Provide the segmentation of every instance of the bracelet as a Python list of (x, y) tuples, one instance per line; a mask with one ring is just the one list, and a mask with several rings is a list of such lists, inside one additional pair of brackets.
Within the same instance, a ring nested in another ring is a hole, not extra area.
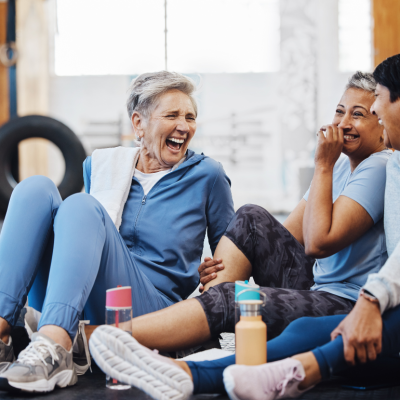
[(379, 305), (379, 301), (374, 295), (362, 288), (360, 292), (360, 296), (364, 297), (364, 298), (372, 303), (377, 304)]

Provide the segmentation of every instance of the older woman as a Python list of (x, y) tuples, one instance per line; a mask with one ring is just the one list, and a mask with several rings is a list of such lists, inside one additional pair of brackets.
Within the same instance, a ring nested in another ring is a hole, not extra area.
[[(387, 259), (383, 221), (384, 195), (386, 176), (386, 164), (392, 152), (386, 149), (383, 139), (383, 128), (379, 125), (377, 116), (371, 112), (376, 84), (371, 74), (356, 73), (350, 80), (336, 110), (332, 125), (325, 126), (319, 135), (315, 157), (316, 169), (310, 189), (282, 227), (267, 211), (257, 206), (246, 206), (240, 209), (233, 219), (218, 246), (215, 255), (224, 259), (225, 268), (214, 282), (248, 278), (251, 273), (267, 297), (267, 304), (261, 315), (268, 326), (268, 340), (278, 336), (289, 323), (303, 316), (322, 316), (346, 314), (353, 309), (360, 288), (365, 284), (369, 273), (378, 272)], [(193, 346), (221, 332), (234, 330), (234, 284), (229, 282), (216, 285), (197, 298), (185, 301), (161, 311), (132, 320), (132, 331), (134, 338), (121, 336), (118, 328), (100, 327), (90, 339), (90, 347), (97, 364), (109, 374), (142, 388), (156, 398), (164, 398), (153, 382), (154, 378), (160, 379), (160, 370), (165, 378), (163, 382), (170, 387), (180, 391), (182, 400), (194, 389), (195, 393), (214, 393), (223, 390), (222, 370), (236, 361), (234, 356), (221, 359), (216, 362), (178, 362), (180, 369), (172, 361), (144, 350), (142, 345), (164, 351)], [(127, 362), (140, 368), (143, 375), (131, 375)], [(285, 340), (280, 348), (287, 349), (292, 341)], [(340, 157), (341, 151), (348, 157)], [(242, 380), (241, 387), (247, 389)]]
[[(37, 176), (24, 180), (14, 190), (3, 227), (0, 244), (0, 362), (13, 360), (10, 330), (17, 320), (29, 292), (31, 303), (42, 312), (37, 334), (33, 336), (32, 343), (9, 368), (8, 387), (31, 391), (51, 391), (56, 386), (64, 387), (76, 383), (77, 379), (73, 361), (72, 344), (82, 314), (94, 324), (104, 324), (106, 290), (120, 285), (132, 287), (133, 316), (137, 316), (167, 307), (187, 297), (198, 286), (198, 270), (206, 229), (213, 252), (234, 213), (229, 181), (220, 164), (203, 155), (196, 154), (187, 148), (196, 131), (197, 106), (193, 97), (194, 83), (178, 73), (161, 72), (141, 75), (132, 84), (127, 106), (134, 130), (141, 144), (136, 157), (137, 164), (129, 167), (132, 172), (128, 180), (125, 203), (120, 206), (123, 211), (121, 225), (112, 219), (100, 201), (90, 194), (76, 194), (62, 201), (55, 185), (45, 177)], [(85, 192), (92, 192), (94, 181), (107, 192), (107, 186), (99, 176), (103, 161), (89, 158), (84, 163)], [(119, 160), (114, 160), (109, 167), (112, 187), (119, 184)]]

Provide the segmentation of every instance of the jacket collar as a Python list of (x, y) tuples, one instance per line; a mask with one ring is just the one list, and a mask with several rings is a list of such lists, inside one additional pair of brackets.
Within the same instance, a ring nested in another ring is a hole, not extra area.
[(175, 170), (180, 170), (180, 169), (188, 167), (204, 159), (205, 158), (204, 154), (198, 154), (193, 151), (189, 149), (187, 151), (186, 160)]

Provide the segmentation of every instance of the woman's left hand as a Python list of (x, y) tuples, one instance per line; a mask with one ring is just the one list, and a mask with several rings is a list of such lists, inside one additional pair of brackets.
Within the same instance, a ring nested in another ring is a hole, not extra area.
[[(318, 139), (317, 148), (315, 154), (315, 163), (316, 167), (322, 167), (333, 168), (341, 153), (343, 147), (344, 139), (344, 133), (342, 128), (340, 128), (336, 125), (324, 125), (318, 133)], [(326, 137), (323, 132), (324, 130), (326, 134)]]

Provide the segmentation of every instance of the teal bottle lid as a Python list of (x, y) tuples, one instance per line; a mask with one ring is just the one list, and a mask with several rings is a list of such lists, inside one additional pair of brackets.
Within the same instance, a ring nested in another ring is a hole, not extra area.
[(235, 301), (236, 299), (238, 294), (244, 290), (249, 289), (254, 289), (254, 291), (250, 291), (246, 292), (239, 296), (238, 301), (249, 300), (260, 300), (259, 285), (254, 284), (250, 284), (247, 280), (245, 281), (236, 281), (235, 284)]

